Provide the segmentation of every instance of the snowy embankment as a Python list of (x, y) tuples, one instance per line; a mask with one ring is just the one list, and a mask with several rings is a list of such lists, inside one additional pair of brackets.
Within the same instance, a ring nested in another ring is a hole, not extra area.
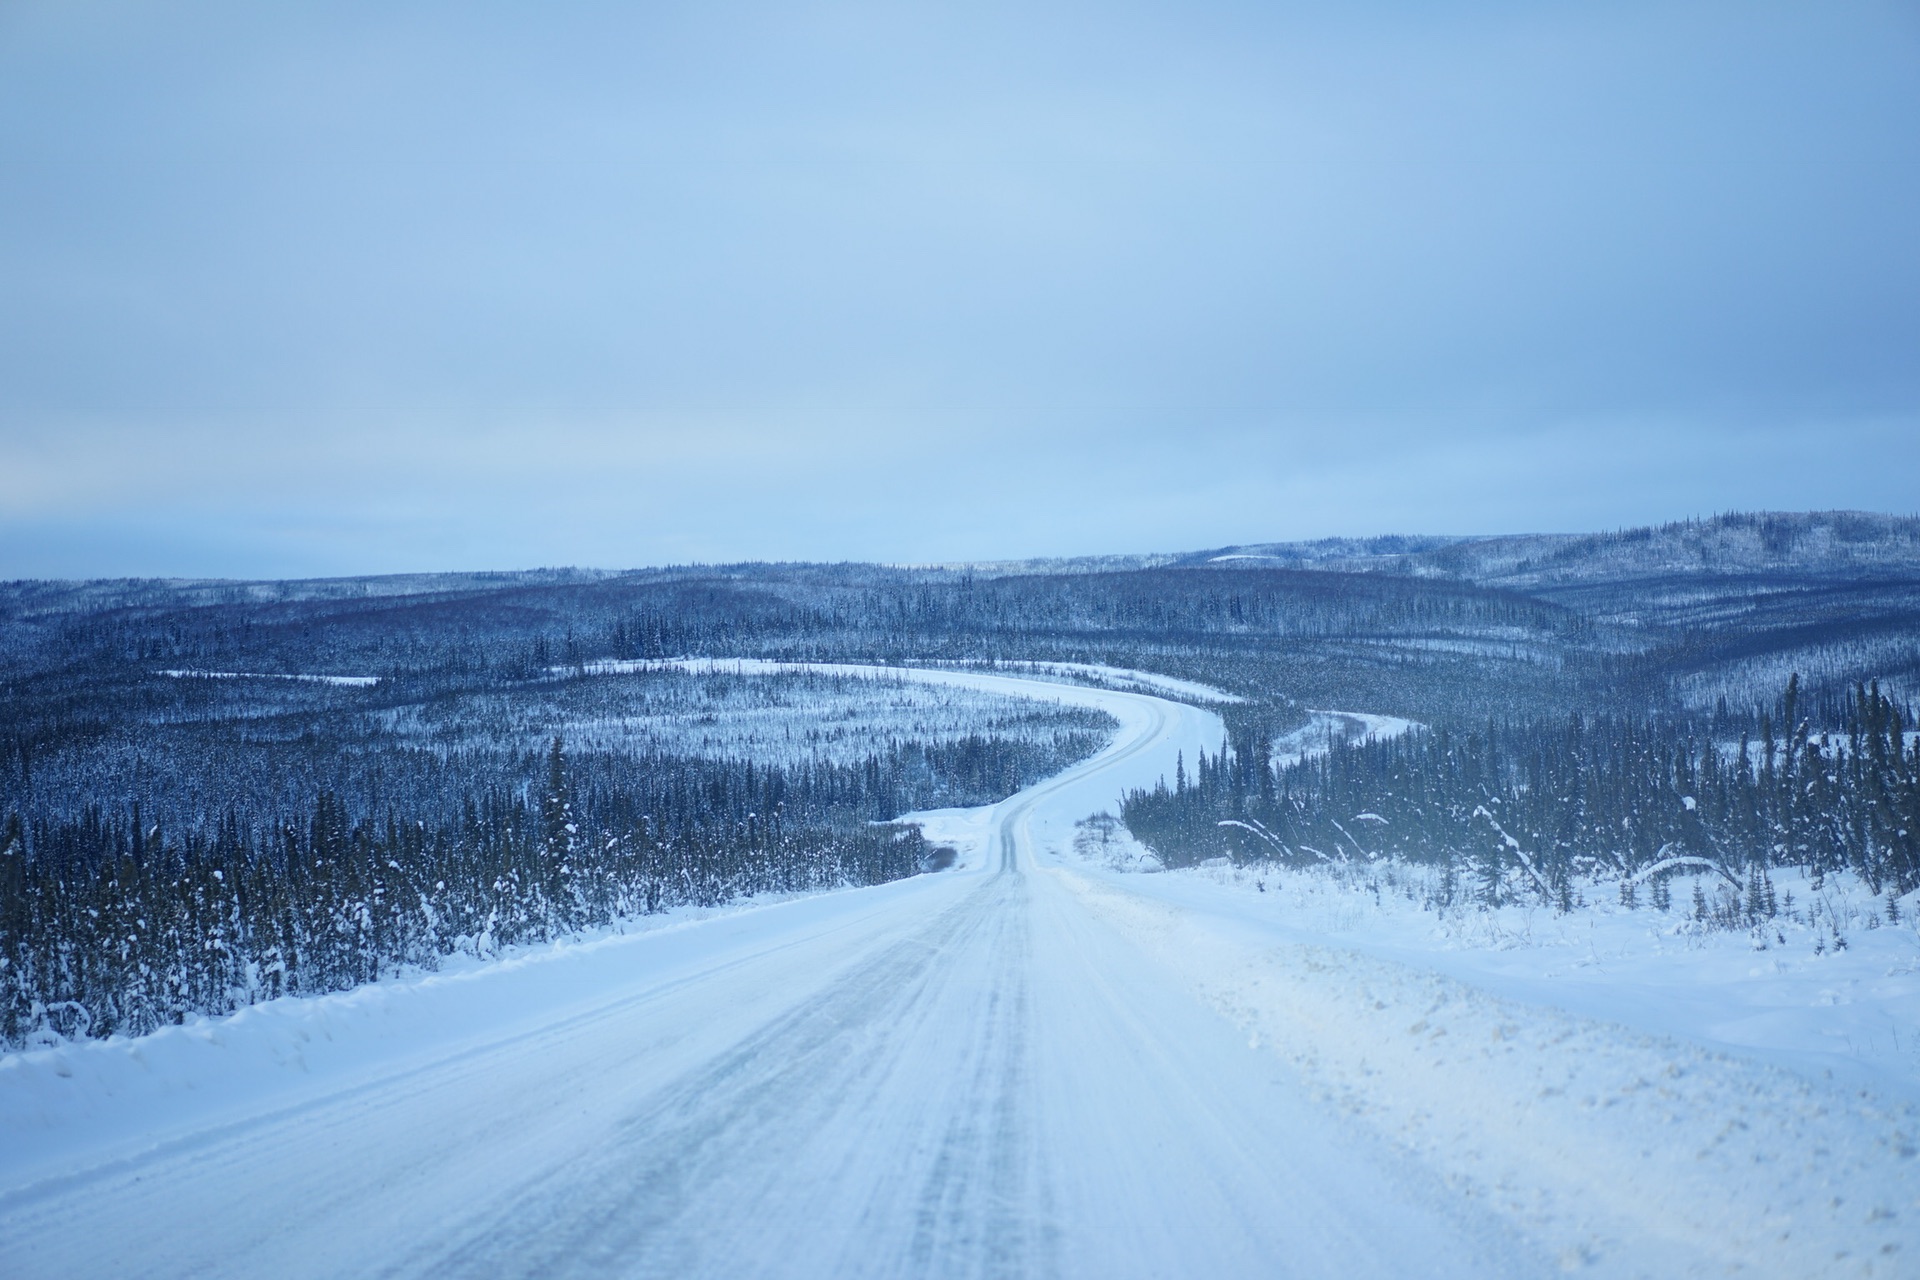
[[(1899, 1097), (1769, 1065), (1784, 1036), (1759, 1055), (1708, 1048), (1684, 1029), (1725, 984), (1725, 965), (1620, 974), (1620, 980), (1557, 982), (1553, 967), (1495, 961), (1487, 952), (1401, 948), (1363, 923), (1368, 904), (1313, 902), (1301, 913), (1273, 907), (1291, 893), (1270, 875), (1267, 890), (1186, 872), (1147, 878), (1092, 871), (1069, 878), (1088, 907), (1185, 979), (1194, 993), (1243, 1030), (1250, 1050), (1278, 1054), (1330, 1106), (1350, 1115), (1535, 1237), (1563, 1267), (1631, 1275), (1906, 1275), (1920, 1241), (1920, 1111)], [(1331, 907), (1349, 914), (1330, 936), (1297, 921)]]
[[(1617, 906), (1612, 882), (1585, 885), (1582, 904), (1570, 913), (1524, 905), (1434, 907), (1441, 874), (1426, 868), (1359, 863), (1300, 871), (1212, 866), (1173, 872), (1148, 884), (1128, 879), (1128, 889), (1169, 905), (1188, 906), (1239, 920), (1287, 942), (1339, 947), (1392, 963), (1435, 971), (1503, 998), (1543, 1005), (1785, 1068), (1805, 1077), (1920, 1105), (1920, 930), (1911, 916), (1889, 925), (1876, 914), (1882, 904), (1851, 876), (1832, 876), (1816, 890), (1800, 872), (1774, 872), (1773, 885), (1795, 908), (1753, 929), (1719, 929), (1692, 919), (1683, 906), (1666, 912)], [(1676, 904), (1686, 901), (1686, 880), (1674, 892)], [(1803, 904), (1815, 904), (1815, 922), (1804, 919)]]

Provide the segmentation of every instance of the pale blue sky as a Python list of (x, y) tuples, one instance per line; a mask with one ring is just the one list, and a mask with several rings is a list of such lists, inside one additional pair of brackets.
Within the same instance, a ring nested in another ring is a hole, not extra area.
[(1586, 529), (1747, 507), (1920, 508), (1920, 6), (1910, 3), (906, 5), (105, 4), (0, 0), (0, 575), (293, 574), (759, 558), (927, 560), (1184, 548), (1324, 534)]

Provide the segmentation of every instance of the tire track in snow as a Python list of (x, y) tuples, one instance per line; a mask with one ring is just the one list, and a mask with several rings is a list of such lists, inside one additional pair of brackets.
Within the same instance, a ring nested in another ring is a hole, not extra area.
[[(485, 1207), (387, 1274), (484, 1276), (725, 1273), (738, 1265), (746, 1275), (777, 1262), (789, 1237), (831, 1211), (812, 1189), (789, 1195), (790, 1171), (822, 1164), (818, 1140), (833, 1148), (839, 1135), (872, 1127), (875, 1117), (859, 1115), (856, 1102), (927, 1069), (916, 1052), (938, 1033), (927, 1014), (971, 993), (955, 992), (956, 957), (1011, 955), (1005, 936), (1021, 917), (1004, 902), (1012, 888), (995, 878), (933, 919), (924, 930), (869, 957), (820, 996), (783, 1015), (648, 1099), (644, 1107), (614, 1123), (601, 1150)], [(1024, 1238), (1006, 1222), (1005, 1202), (1024, 1200), (1025, 1187), (1004, 1185), (1022, 1163), (1012, 1152), (1029, 1128), (1015, 1090), (1005, 1089), (1006, 1067), (1024, 1037), (1023, 969), (1014, 968), (1012, 999), (990, 990), (983, 1035), (971, 1046), (976, 1084), (997, 1123), (965, 1126), (943, 1149), (944, 1165), (962, 1176), (940, 1179), (929, 1229), (917, 1232), (909, 1251), (916, 1273), (945, 1275), (1033, 1274)], [(705, 1207), (719, 1202), (728, 1213), (743, 1194), (766, 1207), (785, 1205), (785, 1220), (767, 1213), (757, 1239), (726, 1241)], [(973, 1118), (978, 1106), (961, 1106), (954, 1116)], [(852, 1275), (868, 1272), (851, 1258)]]

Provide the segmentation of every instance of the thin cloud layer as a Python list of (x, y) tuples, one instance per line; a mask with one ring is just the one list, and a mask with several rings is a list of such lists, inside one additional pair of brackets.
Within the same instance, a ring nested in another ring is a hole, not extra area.
[(572, 6), (554, 13), (510, 6), (13, 5), (0, 15), (0, 464), (0, 574), (287, 573), (700, 558), (938, 559), (1138, 549), (1324, 533), (1608, 526), (1736, 506), (1910, 507), (1920, 431), (1920, 18), (1897, 5), (1204, 7)]

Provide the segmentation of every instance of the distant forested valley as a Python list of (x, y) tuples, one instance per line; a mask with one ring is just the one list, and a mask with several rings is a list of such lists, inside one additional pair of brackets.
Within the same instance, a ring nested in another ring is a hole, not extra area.
[[(1097, 713), (956, 689), (793, 672), (748, 677), (670, 664), (690, 657), (937, 665), (1067, 662), (1158, 672), (1232, 693), (1222, 746), (1129, 801), (1120, 817), (1169, 866), (1215, 858), (1288, 865), (1395, 857), (1445, 869), (1463, 902), (1525, 895), (1551, 909), (1604, 882), (1634, 901), (1663, 901), (1673, 874), (1704, 869), (1725, 892), (1686, 909), (1749, 928), (1769, 910), (1767, 872), (1783, 864), (1854, 876), (1895, 897), (1920, 886), (1920, 746), (1912, 729), (1920, 672), (1920, 521), (1849, 513), (1736, 515), (1614, 534), (1262, 544), (1186, 554), (942, 567), (749, 564), (614, 572), (559, 570), (260, 583), (181, 581), (13, 582), (0, 592), (0, 1041), (134, 1032), (284, 994), (320, 992), (688, 905), (894, 879), (937, 869), (945, 858), (901, 814), (997, 800), (1099, 749), (1113, 725)], [(1272, 746), (1326, 707), (1408, 718), (1420, 728), (1390, 741), (1355, 740), (1287, 759)], [(606, 660), (659, 660), (612, 674)]]

